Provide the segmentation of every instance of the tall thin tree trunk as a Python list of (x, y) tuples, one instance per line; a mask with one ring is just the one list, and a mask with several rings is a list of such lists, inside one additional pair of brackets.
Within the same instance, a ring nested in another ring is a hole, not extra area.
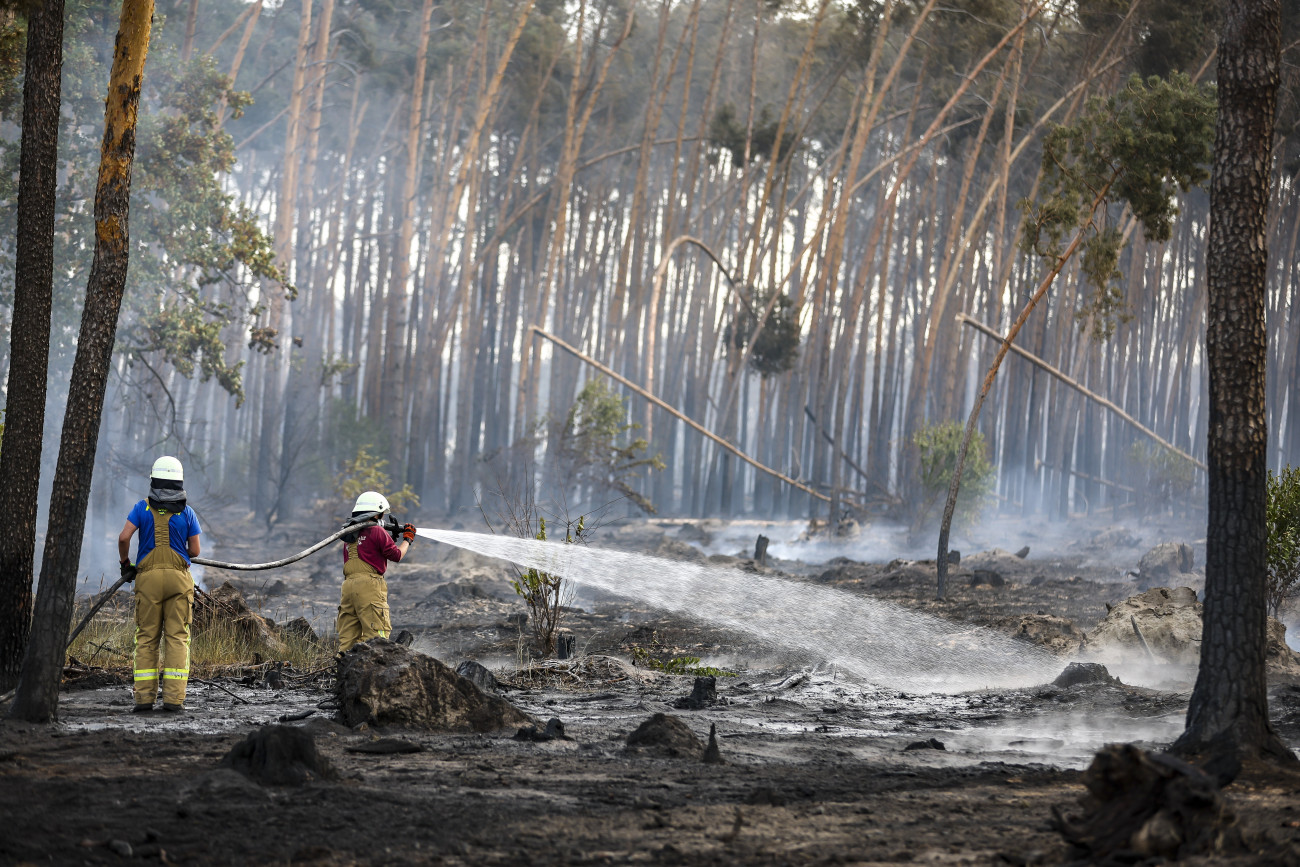
[[(274, 229), (275, 256), (287, 279), (294, 252), (293, 236), (299, 172), (302, 110), (305, 90), (304, 84), (310, 40), (313, 0), (302, 0), (294, 75), (286, 121), (285, 145)], [(263, 519), (269, 519), (277, 496), (273, 480), (281, 475), (275, 471), (275, 446), (284, 417), (281, 380), (288, 351), (280, 335), (280, 348), (266, 355), (264, 397), (261, 408), (262, 422), (258, 435), (258, 455), (255, 484), (257, 493), (256, 508)], [(270, 285), (268, 327), (277, 332), (282, 331), (285, 312), (285, 286)]]
[[(228, 76), (232, 87), (235, 83), (253, 31), (262, 11), (264, 0), (255, 0), (248, 13), (248, 18), (235, 53)], [(217, 119), (216, 126), (219, 130), (224, 123), (228, 107), (228, 99), (224, 93), (217, 110)]]
[(105, 126), (94, 211), (96, 243), (84, 306), (53, 488), (31, 640), (24, 661), (11, 717), (34, 722), (57, 720), (57, 698), (74, 597), (105, 392), (120, 307), (125, 286), (130, 245), (128, 226), (130, 189), (139, 98), (151, 27), (154, 0), (124, 0), (106, 101)]
[(407, 369), (403, 341), (407, 327), (406, 315), (410, 277), (410, 256), (415, 227), (416, 187), (420, 171), (420, 132), (423, 120), (424, 92), (433, 5), (432, 0), (424, 0), (420, 20), (420, 26), (411, 91), (405, 145), (404, 173), (398, 220), (398, 236), (388, 294), (387, 336), (381, 384), (387, 403), (384, 422), (392, 478), (399, 481), (405, 477), (405, 433)]
[(198, 14), (198, 0), (189, 0), (184, 38), (181, 49), (180, 58), (182, 62), (186, 62), (192, 57)]
[[(315, 18), (316, 33), (310, 58), (311, 78), (306, 88), (303, 156), (295, 206), (298, 212), (294, 259), (300, 294), (293, 319), (294, 341), (284, 346), (285, 357), (291, 361), (284, 401), (286, 418), (281, 434), (281, 478), (290, 484), (296, 468), (291, 456), (314, 450), (312, 442), (319, 420), (318, 407), (321, 383), (323, 335), (319, 332), (325, 309), (333, 305), (320, 269), (313, 265), (312, 252), (317, 236), (312, 229), (318, 222), (313, 217), (322, 110), (326, 89), (326, 66), (335, 0), (322, 0), (320, 13)], [(297, 499), (282, 485), (277, 492), (276, 519), (290, 520), (295, 514)], [(329, 246), (315, 255), (322, 260), (328, 260), (334, 251)], [(301, 348), (295, 347), (301, 337)]]
[(57, 151), (60, 116), (64, 0), (45, 0), (28, 18), (17, 218), (14, 309), (10, 330), (10, 362), (5, 417), (4, 446), (0, 453), (0, 514), (6, 515), (6, 530), (0, 534), (0, 691), (7, 691), (16, 684), (31, 624), (33, 572), (51, 321), (55, 201), (57, 184)]
[(1265, 313), (1267, 262), (1266, 224), (1272, 162), (1272, 145), (1280, 72), (1281, 13), (1279, 0), (1228, 0), (1219, 42), (1218, 69), (1219, 107), (1212, 178), (1208, 257), (1208, 313), (1207, 350), (1210, 381), (1209, 486), (1204, 627), (1199, 671), (1188, 709), (1187, 728), (1175, 745), (1180, 751), (1249, 756), (1267, 755), (1294, 765), (1295, 755), (1278, 739), (1269, 722), (1265, 671), (1267, 558), (1265, 525), (1267, 426), (1265, 379), (1267, 348)]

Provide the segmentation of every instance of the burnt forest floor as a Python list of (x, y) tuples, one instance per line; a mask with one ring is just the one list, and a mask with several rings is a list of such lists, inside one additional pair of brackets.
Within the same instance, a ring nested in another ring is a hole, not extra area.
[[(716, 628), (618, 598), (579, 590), (568, 613), (578, 658), (562, 661), (530, 658), (506, 567), (418, 540), (411, 557), (388, 574), (394, 625), (415, 633), (415, 647), (452, 665), (475, 658), (495, 671), (506, 698), (540, 722), (560, 718), (570, 739), (536, 743), (510, 737), (346, 728), (332, 720), (329, 672), (294, 678), (278, 691), (255, 676), (192, 683), (185, 715), (132, 714), (128, 684), (64, 690), (56, 726), (0, 723), (0, 863), (110, 864), (134, 861), (199, 864), (795, 864), (846, 863), (1011, 864), (1064, 863), (1070, 855), (1047, 823), (1053, 806), (1074, 810), (1083, 791), (1079, 773), (1099, 746), (1115, 740), (1162, 748), (1181, 732), (1192, 672), (1171, 672), (1159, 688), (1098, 684), (926, 695), (874, 686), (782, 649), (779, 640)], [(933, 600), (933, 566), (924, 553), (865, 533), (856, 545), (798, 539), (798, 528), (770, 523), (639, 521), (606, 531), (596, 544), (779, 574), (1006, 630), (1024, 614), (1054, 614), (1088, 628), (1136, 589), (1130, 572), (1145, 549), (1161, 541), (1197, 542), (1197, 533), (1156, 523), (1123, 532), (1101, 526), (1072, 529), (1075, 539), (1058, 543), (1025, 529), (968, 545), (967, 564), (976, 550), (1032, 548), (1019, 567), (1002, 557), (1002, 585), (972, 584), (973, 570), (958, 565), (947, 601)], [(1201, 863), (1300, 864), (1300, 776), (1254, 766), (1225, 790), (1253, 853)], [(297, 787), (261, 786), (218, 764), (229, 748), (254, 728), (283, 720), (311, 732), (336, 775)], [(328, 629), (339, 586), (334, 551), (269, 575), (203, 575), (210, 590), (227, 577), (274, 618), (305, 615)], [(626, 735), (656, 712), (680, 716), (703, 741), (714, 726), (724, 764), (626, 751)], [(231, 561), (265, 560), (300, 549), (334, 529), (323, 517), (266, 540), (232, 530), (204, 552)], [(735, 673), (717, 680), (718, 703), (695, 711), (677, 706), (692, 690), (693, 677), (652, 670), (643, 663), (682, 656)], [(1300, 685), (1279, 677), (1270, 690), (1275, 727), (1292, 748), (1300, 746)], [(760, 531), (773, 538), (769, 565), (757, 567), (743, 557)], [(396, 742), (416, 752), (354, 752)]]

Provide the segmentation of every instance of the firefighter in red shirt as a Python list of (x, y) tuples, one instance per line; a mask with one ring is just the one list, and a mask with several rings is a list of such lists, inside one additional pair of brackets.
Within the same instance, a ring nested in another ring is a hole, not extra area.
[[(383, 577), (388, 563), (402, 560), (416, 534), (415, 526), (408, 523), (401, 530), (402, 541), (398, 545), (384, 526), (372, 526), (344, 536), (345, 544), (343, 570), (344, 577), (336, 627), (340, 642), (340, 651), (347, 651), (357, 643), (378, 637), (387, 638), (391, 630), (386, 581)], [(390, 512), (389, 501), (378, 492), (369, 491), (359, 495), (351, 517), (381, 518)]]

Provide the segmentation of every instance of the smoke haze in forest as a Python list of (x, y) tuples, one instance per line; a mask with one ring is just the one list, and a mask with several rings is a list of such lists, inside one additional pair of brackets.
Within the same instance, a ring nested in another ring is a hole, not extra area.
[[(311, 515), (343, 516), (335, 480), (364, 469), (420, 497), (410, 516), (435, 525), (504, 487), (581, 512), (612, 501), (611, 518), (627, 514), (768, 519), (852, 518), (862, 525), (903, 528), (932, 548), (936, 493), (925, 485), (917, 435), (945, 422), (964, 422), (993, 351), (990, 340), (954, 319), (960, 312), (1002, 334), (1044, 273), (1044, 260), (1024, 248), (1025, 199), (1045, 196), (1041, 154), (1049, 132), (1126, 87), (1130, 75), (1213, 77), (1214, 3), (1150, 0), (1128, 18), (1066, 3), (1032, 3), (1033, 20), (1022, 25), (1019, 2), (904, 3), (890, 22), (873, 3), (648, 2), (641, 0), (380, 3), (373, 0), (162, 0), (146, 76), (132, 212), (132, 264), (106, 406), (82, 568), (90, 583), (114, 571), (113, 539), (159, 453), (184, 460), (191, 501), (201, 511), (252, 511), (267, 528)], [(1082, 260), (1068, 263), (1017, 343), (1198, 461), (1205, 461), (1204, 266), (1208, 194), (1200, 187), (1178, 194), (1168, 241), (1148, 239), (1121, 200), (1108, 203), (1097, 223), (1124, 235), (1113, 274), (1095, 287)], [(1069, 534), (1071, 515), (1111, 513), (1119, 524), (1204, 502), (1204, 473), (1079, 391), (1015, 355), (1006, 361), (979, 423), (991, 466), (986, 519), (1043, 518)], [(116, 7), (104, 0), (69, 1), (53, 338), (43, 480), (51, 479), (91, 244), (90, 213)], [(1300, 324), (1296, 312), (1300, 63), (1285, 63), (1269, 274), (1270, 464), (1300, 463)], [(13, 207), (0, 215), (0, 320), (11, 320)], [(676, 416), (528, 329), (535, 325), (668, 404)], [(0, 159), (16, 167), (20, 103), (0, 105)], [(798, 488), (707, 440), (681, 418), (698, 423)], [(13, 201), (13, 177), (3, 172), (0, 200)], [(610, 386), (606, 398), (583, 391), (593, 379)]]

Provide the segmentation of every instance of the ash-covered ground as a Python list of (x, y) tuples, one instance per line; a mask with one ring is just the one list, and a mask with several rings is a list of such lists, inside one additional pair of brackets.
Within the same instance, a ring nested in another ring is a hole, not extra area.
[[(559, 718), (569, 739), (520, 741), (512, 734), (450, 735), (395, 729), (350, 729), (334, 721), (328, 673), (294, 680), (278, 691), (259, 681), (191, 685), (188, 714), (132, 715), (129, 686), (67, 690), (57, 726), (0, 725), (0, 862), (291, 864), (923, 863), (948, 864), (1062, 863), (1068, 850), (1047, 824), (1052, 805), (1073, 809), (1083, 791), (1079, 772), (1103, 743), (1122, 741), (1160, 748), (1180, 733), (1194, 671), (1187, 666), (1118, 652), (1108, 661), (1121, 682), (931, 693), (878, 685), (793, 647), (788, 636), (716, 626), (619, 596), (577, 588), (567, 613), (577, 657), (563, 661), (532, 658), (509, 566), (422, 541), (388, 575), (394, 623), (415, 633), (414, 647), (453, 666), (472, 658), (494, 671), (505, 698), (539, 722)], [(801, 539), (797, 524), (637, 521), (604, 531), (592, 544), (743, 570), (887, 600), (951, 620), (980, 624), (1058, 654), (1061, 666), (1090, 650), (1086, 639), (1109, 610), (1142, 590), (1141, 556), (1159, 542), (1187, 542), (1195, 562), (1178, 582), (1196, 588), (1204, 534), (1170, 522), (1127, 528), (1075, 525), (1068, 540), (1028, 524), (991, 525), (967, 541), (946, 601), (935, 601), (933, 552), (908, 548), (897, 534), (868, 528), (850, 540)], [(1226, 791), (1252, 852), (1214, 863), (1300, 863), (1300, 777), (1253, 767)], [(279, 721), (311, 731), (337, 777), (292, 787), (262, 786), (217, 765), (230, 747), (255, 728)], [(278, 621), (302, 614), (327, 628), (338, 597), (338, 553), (329, 551), (273, 574), (225, 574)], [(628, 735), (657, 712), (679, 717), (703, 743), (714, 728), (723, 764), (704, 764), (694, 752), (675, 756), (627, 750)], [(334, 529), (307, 524), (260, 543), (250, 533), (230, 532), (204, 553), (240, 562), (285, 555)], [(1300, 747), (1300, 680), (1281, 672), (1272, 676), (1271, 709), (1277, 730), (1293, 748)], [(716, 678), (716, 702), (684, 708), (695, 678), (655, 669), (685, 656), (727, 673)], [(767, 565), (751, 562), (757, 534), (771, 538)], [(219, 572), (209, 568), (203, 578), (213, 589)]]

